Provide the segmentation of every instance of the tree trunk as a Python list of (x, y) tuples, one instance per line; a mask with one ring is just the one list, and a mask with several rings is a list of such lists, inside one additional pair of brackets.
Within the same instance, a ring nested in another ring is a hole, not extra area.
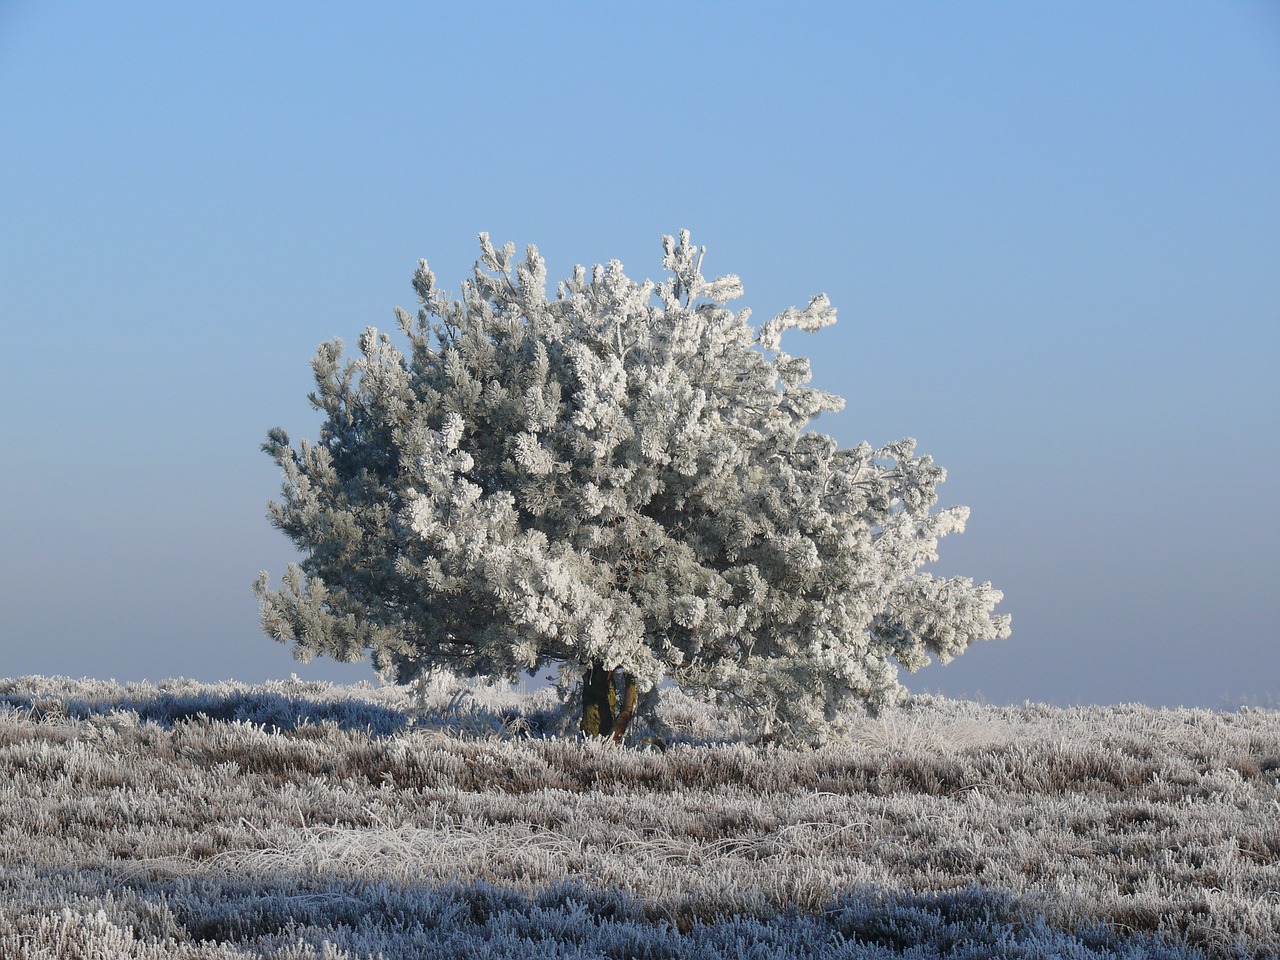
[(635, 713), (638, 701), (638, 687), (634, 675), (623, 671), (619, 690), (617, 671), (605, 668), (603, 664), (597, 661), (583, 675), (581, 729), (586, 736), (612, 737), (615, 742), (621, 742)]
[(614, 721), (613, 733), (612, 735), (615, 742), (621, 742), (629, 724), (634, 715), (638, 699), (638, 689), (634, 675), (623, 672), (623, 684), (622, 705)]
[(614, 710), (616, 702), (616, 694), (613, 683), (613, 672), (604, 668), (600, 662), (596, 662), (583, 674), (581, 730), (588, 736), (608, 736), (613, 733), (615, 724)]

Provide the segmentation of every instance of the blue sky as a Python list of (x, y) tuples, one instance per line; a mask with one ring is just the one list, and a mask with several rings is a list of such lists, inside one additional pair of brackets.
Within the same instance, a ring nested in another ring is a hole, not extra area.
[(825, 290), (841, 312), (838, 326), (788, 345), (814, 358), (815, 384), (847, 398), (846, 411), (819, 424), (846, 445), (912, 436), (950, 472), (943, 500), (973, 508), (969, 532), (943, 542), (940, 570), (991, 580), (1004, 590), (1015, 634), (908, 679), (911, 688), (1006, 702), (1221, 704), (1280, 697), (1280, 494), (1280, 7), (1273, 3), (462, 4), (42, 3), (0, 1), (0, 320), (7, 360), (0, 384), (0, 672), (153, 679), (369, 678), (368, 667), (299, 663), (260, 633), (250, 584), (260, 568), (278, 574), (295, 554), (264, 517), (280, 479), (259, 445), (270, 426), (315, 437), (308, 363), (319, 341), (393, 323), (394, 306), (414, 307), (410, 273), (421, 256), (454, 288), (475, 259), (475, 233), (540, 246), (556, 278), (580, 263), (620, 258), (636, 278), (660, 273), (660, 237), (686, 226), (707, 249), (707, 273), (738, 272), (757, 320)]

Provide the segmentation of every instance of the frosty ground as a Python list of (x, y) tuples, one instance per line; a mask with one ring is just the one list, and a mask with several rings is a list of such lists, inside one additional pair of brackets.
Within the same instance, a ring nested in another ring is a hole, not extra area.
[(674, 734), (662, 746), (620, 747), (555, 734), (551, 691), (525, 694), (440, 680), (416, 697), (405, 688), (283, 682), (264, 685), (132, 684), (28, 677), (0, 682), (0, 957), (384, 958), (437, 957), (1274, 957), (1280, 950), (1280, 712), (990, 706), (923, 696), (858, 725), (850, 743), (805, 752), (749, 743), (745, 732), (703, 705), (672, 693), (663, 711)]

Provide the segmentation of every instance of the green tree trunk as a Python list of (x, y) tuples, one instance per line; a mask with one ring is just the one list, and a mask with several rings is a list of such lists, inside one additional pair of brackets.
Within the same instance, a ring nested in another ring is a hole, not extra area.
[(622, 706), (615, 717), (612, 736), (615, 742), (621, 742), (624, 736), (628, 726), (634, 715), (638, 699), (638, 689), (634, 675), (623, 672)]
[(596, 662), (583, 676), (581, 729), (586, 736), (612, 737), (615, 742), (621, 742), (634, 715), (638, 700), (638, 688), (634, 675), (624, 672), (619, 679), (616, 670), (605, 668), (602, 663)]
[(581, 730), (588, 736), (608, 736), (614, 732), (615, 716), (616, 693), (614, 688), (612, 671), (604, 668), (603, 664), (596, 662), (583, 674)]

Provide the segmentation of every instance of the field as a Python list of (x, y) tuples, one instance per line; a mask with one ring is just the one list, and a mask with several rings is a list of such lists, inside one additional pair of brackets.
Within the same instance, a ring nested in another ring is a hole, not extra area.
[(711, 957), (1280, 957), (1280, 712), (998, 706), (925, 697), (859, 725), (850, 743), (811, 752), (758, 745), (703, 705), (673, 693), (663, 709), (673, 735), (660, 747), (619, 747), (558, 735), (550, 691), (527, 695), (442, 680), (415, 695), (403, 688), (304, 683), (134, 685), (28, 677), (0, 682), (0, 958), (136, 958)]

